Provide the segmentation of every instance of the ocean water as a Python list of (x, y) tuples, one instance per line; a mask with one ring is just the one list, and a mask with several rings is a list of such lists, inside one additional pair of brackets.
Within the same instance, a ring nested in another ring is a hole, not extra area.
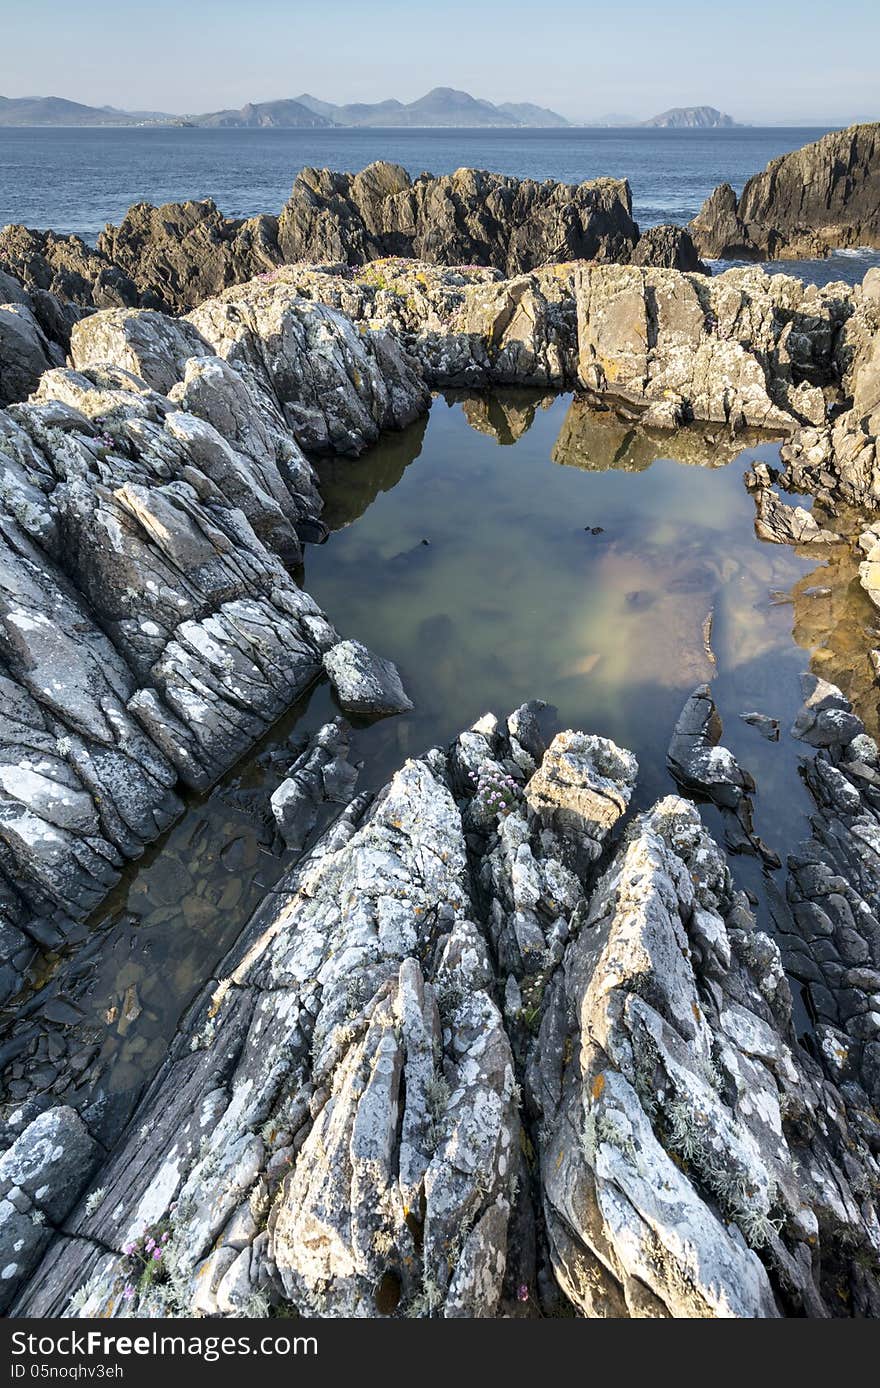
[(237, 217), (280, 210), (301, 167), (317, 166), (355, 172), (379, 158), (402, 164), (413, 176), (425, 170), (439, 174), (470, 165), (514, 176), (577, 182), (600, 176), (626, 177), (632, 187), (636, 220), (645, 225), (688, 221), (718, 183), (729, 181), (737, 190), (772, 158), (820, 138), (825, 128), (750, 128), (710, 131), (567, 129), (537, 130), (207, 130), (180, 128), (57, 129), (0, 129), (0, 225), (13, 221), (93, 238), (108, 221), (117, 222), (132, 203), (145, 199), (154, 203), (211, 196), (226, 215)]
[[(729, 182), (737, 191), (771, 159), (819, 138), (826, 128), (745, 128), (713, 131), (644, 129), (459, 130), (220, 130), (144, 128), (93, 129), (29, 128), (0, 130), (0, 226), (13, 222), (81, 236), (92, 243), (107, 221), (118, 222), (131, 204), (211, 197), (226, 215), (238, 217), (280, 210), (301, 167), (326, 166), (342, 171), (357, 171), (378, 158), (400, 163), (414, 176), (425, 170), (439, 174), (470, 165), (510, 175), (575, 182), (604, 175), (628, 178), (633, 193), (634, 215), (641, 226), (688, 222), (718, 183)], [(819, 261), (775, 266), (821, 284), (833, 279), (857, 283), (871, 264), (880, 263), (880, 252), (856, 252)]]

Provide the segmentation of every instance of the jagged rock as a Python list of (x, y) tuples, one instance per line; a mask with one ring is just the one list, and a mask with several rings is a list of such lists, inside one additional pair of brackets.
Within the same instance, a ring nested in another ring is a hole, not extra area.
[(771, 486), (752, 488), (756, 506), (755, 533), (762, 540), (784, 544), (844, 544), (844, 537), (819, 525), (813, 515), (803, 507), (792, 507), (783, 502)]
[[(11, 1308), (14, 1315), (252, 1314), (271, 1305), (307, 1315), (503, 1316), (523, 1298), (592, 1315), (744, 1316), (877, 1314), (877, 1286), (867, 1269), (880, 1243), (870, 1191), (878, 1170), (855, 1117), (866, 1098), (848, 1082), (839, 1090), (798, 1045), (791, 1022), (791, 1000), (774, 943), (758, 930), (694, 807), (671, 797), (640, 817), (597, 882), (592, 854), (582, 874), (563, 864), (564, 847), (543, 813), (556, 788), (560, 810), (570, 803), (570, 779), (548, 773), (577, 735), (564, 735), (543, 778), (540, 741), (526, 705), (505, 724), (487, 715), (450, 748), (407, 763), (372, 803), (360, 796), (325, 833), (276, 896), (266, 902), (194, 1008), (124, 1137), (92, 1180), (103, 1194), (74, 1211)], [(124, 1301), (121, 1288), (137, 1274), (126, 1248), (157, 1227), (170, 1230), (167, 1273)], [(611, 811), (598, 836), (605, 839), (626, 806), (636, 767), (618, 748), (615, 784), (609, 745), (596, 738), (589, 755), (603, 761)], [(544, 939), (538, 973), (513, 944), (530, 918)], [(504, 806), (487, 809), (481, 782), (515, 770)], [(531, 811), (525, 777), (540, 777), (540, 814)], [(517, 1073), (526, 1085), (524, 1120), (517, 1111)], [(538, 1168), (528, 1180), (525, 1155), (537, 1149)], [(569, 1301), (554, 1303), (553, 1277)]]
[(14, 223), (0, 229), (0, 267), (17, 279), (32, 296), (48, 293), (57, 299), (88, 308), (106, 308), (137, 305), (139, 296), (134, 282), (100, 252), (75, 236), (60, 236), (51, 231), (35, 231)]
[(736, 811), (745, 797), (755, 790), (754, 782), (749, 774), (741, 770), (731, 752), (720, 744), (723, 728), (708, 685), (700, 685), (690, 696), (677, 722), (667, 755), (667, 764), (673, 777), (684, 788), (704, 795), (723, 808)]
[(29, 1274), (52, 1235), (52, 1226), (60, 1223), (70, 1210), (87, 1180), (98, 1150), (79, 1116), (69, 1107), (50, 1108), (30, 1122), (0, 1158), (0, 1311), (5, 1312), (16, 1288)]
[[(0, 413), (0, 488), (10, 516), (3, 528), (2, 547), (6, 594), (0, 652), (8, 712), (0, 818), (0, 865), (33, 909), (79, 917), (93, 908), (117, 878), (124, 859), (135, 856), (180, 812), (174, 781), (203, 788), (235, 760), (320, 673), (322, 652), (337, 640), (335, 632), (259, 537), (292, 563), (301, 555), (295, 526), (318, 509), (311, 470), (275, 415), (246, 427), (248, 401), (257, 417), (259, 390), (225, 363), (206, 357), (208, 376), (184, 369), (183, 387), (208, 414), (230, 401), (243, 447), (237, 450), (208, 421), (152, 390), (142, 378), (111, 364), (45, 372), (31, 403)], [(138, 349), (155, 347), (168, 320), (144, 314), (149, 330)]]
[(526, 788), (526, 798), (530, 808), (546, 826), (594, 859), (599, 856), (605, 836), (627, 807), (638, 769), (634, 758), (607, 739), (565, 731), (555, 737)]
[(26, 398), (36, 387), (42, 373), (53, 365), (48, 343), (28, 305), (22, 303), (0, 305), (0, 405)]
[(795, 725), (796, 735), (822, 749), (800, 764), (817, 810), (811, 821), (812, 835), (789, 856), (785, 903), (777, 902), (774, 916), (790, 972), (805, 984), (820, 1024), (820, 1052), (831, 1076), (846, 1087), (853, 1120), (875, 1152), (880, 1151), (880, 1126), (870, 1108), (880, 1102), (880, 918), (880, 759), (875, 745), (837, 688), (808, 674), (802, 680), (807, 702)]
[(834, 247), (880, 246), (880, 218), (878, 198), (880, 187), (880, 125), (867, 124), (829, 133), (816, 142), (772, 160), (763, 172), (748, 179), (739, 200), (728, 183), (716, 188), (689, 226), (699, 253), (709, 258), (798, 258), (827, 255)]
[(393, 254), (441, 264), (488, 264), (512, 275), (555, 259), (615, 259), (627, 257), (639, 234), (632, 220), (630, 192), (627, 183), (605, 178), (577, 185), (516, 179), (467, 167), (443, 176), (422, 175), (413, 181), (401, 166), (379, 162), (354, 175), (305, 168), (299, 174), (278, 222), (278, 241), (285, 262), (325, 260), (359, 264)]
[(165, 394), (184, 377), (187, 364), (191, 358), (210, 355), (210, 350), (195, 328), (184, 319), (175, 319), (154, 310), (133, 310), (117, 309), (94, 314), (76, 324), (72, 332), (70, 353), (73, 366), (82, 372), (90, 367), (108, 365), (131, 372), (160, 394)]
[(663, 224), (649, 228), (642, 233), (632, 252), (631, 263), (635, 265), (670, 268), (684, 272), (709, 273), (707, 268), (700, 259), (691, 236), (687, 230), (674, 225)]
[(403, 427), (426, 409), (430, 397), (412, 362), (393, 334), (370, 329), (361, 334), (346, 317), (324, 305), (304, 300), (287, 281), (257, 281), (203, 304), (188, 319), (215, 353), (237, 366), (249, 366), (263, 374), (281, 406), (287, 424), (305, 451), (358, 452), (376, 439), (382, 429)]
[[(641, 818), (593, 895), (588, 918), (554, 980), (529, 1072), (530, 1091), (542, 1117), (541, 1166), (544, 1206), (554, 1270), (569, 1299), (588, 1316), (776, 1317), (786, 1305), (792, 1313), (823, 1317), (838, 1313), (835, 1253), (841, 1222), (871, 1259), (877, 1236), (872, 1210), (850, 1184), (849, 1152), (853, 1137), (841, 1100), (796, 1042), (790, 1020), (790, 998), (775, 945), (760, 933), (732, 889), (726, 866), (692, 806), (670, 796)], [(874, 1160), (858, 1142), (863, 1172)], [(858, 1300), (862, 1291), (857, 1273), (849, 1284)], [(876, 1287), (861, 1305), (876, 1303)]]
[(347, 640), (338, 643), (324, 653), (323, 663), (340, 704), (345, 711), (361, 715), (386, 715), (405, 712), (413, 708), (412, 702), (405, 693), (398, 671), (392, 662), (375, 655), (359, 642)]
[(130, 671), (82, 606), (57, 568), (8, 520), (0, 524), (0, 696), (3, 712), (0, 746), (0, 863), (35, 910), (60, 906), (71, 916), (86, 915), (117, 880), (123, 856), (134, 857), (174, 819), (182, 806), (173, 791), (175, 773), (125, 708), (135, 685)]
[(724, 823), (725, 843), (734, 852), (756, 853), (771, 867), (781, 866), (778, 855), (757, 836), (753, 828), (751, 796), (755, 789), (755, 782), (749, 773), (741, 769), (732, 753), (720, 744), (723, 728), (709, 686), (705, 684), (698, 687), (687, 701), (677, 722), (667, 754), (667, 766), (674, 780), (685, 790), (707, 798), (721, 809)]
[(291, 768), (288, 776), (269, 798), (272, 812), (287, 847), (301, 851), (309, 834), (315, 826), (319, 805), (326, 800), (342, 804), (352, 800), (358, 770), (348, 763), (349, 741), (346, 726), (339, 720), (322, 726), (312, 743), (300, 756)]
[(880, 279), (874, 268), (867, 273), (860, 289), (855, 290), (850, 311), (838, 336), (835, 352), (836, 372), (844, 399), (828, 421), (816, 420), (799, 428), (780, 450), (785, 467), (780, 481), (791, 491), (812, 493), (831, 513), (841, 503), (875, 512), (880, 506), (880, 467), (877, 442), (880, 425)]
[(142, 299), (149, 294), (161, 302), (152, 305), (181, 313), (231, 285), (245, 281), (278, 263), (275, 217), (259, 216), (244, 221), (224, 218), (211, 199), (154, 206), (141, 202), (131, 207), (118, 227), (108, 225), (98, 239), (97, 252), (132, 281)]

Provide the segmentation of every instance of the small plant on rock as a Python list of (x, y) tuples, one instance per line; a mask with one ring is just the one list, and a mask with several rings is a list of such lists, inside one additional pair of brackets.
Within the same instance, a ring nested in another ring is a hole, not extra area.
[(146, 1228), (140, 1238), (128, 1242), (123, 1249), (126, 1265), (127, 1280), (123, 1292), (125, 1302), (133, 1300), (136, 1295), (146, 1292), (155, 1285), (167, 1282), (170, 1277), (170, 1253), (171, 1229), (167, 1220)]
[(471, 772), (470, 776), (474, 784), (473, 811), (477, 819), (487, 823), (505, 818), (516, 806), (518, 785), (512, 776), (505, 774), (498, 766), (483, 766), (479, 772)]

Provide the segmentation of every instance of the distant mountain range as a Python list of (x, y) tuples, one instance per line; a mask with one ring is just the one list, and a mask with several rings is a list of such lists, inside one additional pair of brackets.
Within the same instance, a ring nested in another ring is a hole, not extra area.
[(359, 103), (335, 105), (305, 93), (294, 99), (246, 105), (238, 111), (227, 110), (188, 118), (188, 123), (198, 126), (250, 127), (301, 127), (322, 128), (345, 127), (469, 127), (564, 127), (570, 123), (558, 113), (527, 103), (508, 103), (497, 105), (451, 88), (437, 87), (419, 99), (407, 104), (391, 99), (376, 103)]
[(135, 112), (121, 111), (111, 107), (95, 107), (57, 97), (40, 97), (8, 98), (0, 96), (0, 126), (91, 126), (100, 125), (117, 126), (171, 121), (175, 118), (161, 111)]
[[(297, 98), (247, 104), (239, 109), (224, 109), (199, 115), (177, 116), (155, 111), (125, 111), (110, 107), (94, 107), (57, 97), (0, 98), (0, 126), (75, 126), (182, 125), (213, 128), (349, 128), (353, 127), (396, 128), (547, 128), (571, 126), (571, 122), (555, 111), (527, 102), (494, 103), (448, 87), (437, 87), (410, 104), (391, 99), (374, 103), (333, 104), (304, 93)], [(710, 106), (674, 108), (641, 123), (627, 116), (607, 115), (589, 123), (599, 127), (717, 128), (734, 127), (732, 118)]]

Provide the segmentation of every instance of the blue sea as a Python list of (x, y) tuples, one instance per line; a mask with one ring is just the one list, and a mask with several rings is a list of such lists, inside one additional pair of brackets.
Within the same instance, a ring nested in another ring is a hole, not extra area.
[[(212, 197), (225, 214), (236, 217), (281, 210), (298, 170), (311, 165), (355, 172), (378, 158), (400, 163), (412, 174), (448, 172), (462, 166), (475, 166), (511, 175), (576, 182), (604, 175), (627, 178), (633, 191), (634, 215), (642, 228), (663, 222), (687, 223), (717, 184), (728, 181), (737, 191), (772, 158), (820, 138), (826, 128), (743, 128), (705, 131), (648, 129), (450, 130), (236, 130), (169, 128), (72, 129), (62, 128), (0, 129), (0, 225), (12, 222), (78, 235), (92, 242), (107, 222), (118, 222), (132, 202)], [(880, 252), (835, 253), (827, 262), (776, 263), (777, 270), (793, 270), (816, 282), (860, 280), (870, 264), (880, 263)]]

